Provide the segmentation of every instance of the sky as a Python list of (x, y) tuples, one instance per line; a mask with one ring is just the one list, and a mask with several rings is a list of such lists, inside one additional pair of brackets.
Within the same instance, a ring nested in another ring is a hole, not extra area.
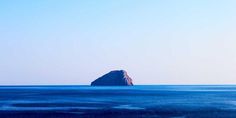
[(90, 82), (112, 70), (126, 70), (133, 80), (134, 84), (236, 84), (236, 1), (234, 0), (68, 0), (0, 0), (0, 85), (88, 85)]

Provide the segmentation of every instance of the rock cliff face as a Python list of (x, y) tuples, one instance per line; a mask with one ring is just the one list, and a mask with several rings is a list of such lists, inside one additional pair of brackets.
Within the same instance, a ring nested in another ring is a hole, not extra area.
[(108, 73), (97, 79), (91, 83), (91, 86), (131, 86), (133, 85), (132, 80), (128, 75), (126, 71), (122, 70), (114, 70), (116, 71), (112, 71)]

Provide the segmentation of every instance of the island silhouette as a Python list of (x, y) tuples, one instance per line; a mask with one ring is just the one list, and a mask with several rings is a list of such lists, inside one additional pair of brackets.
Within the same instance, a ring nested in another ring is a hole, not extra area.
[(115, 70), (111, 71), (108, 73), (100, 77), (92, 82), (91, 81), (91, 86), (133, 86), (133, 83), (131, 78), (130, 78), (125, 70)]

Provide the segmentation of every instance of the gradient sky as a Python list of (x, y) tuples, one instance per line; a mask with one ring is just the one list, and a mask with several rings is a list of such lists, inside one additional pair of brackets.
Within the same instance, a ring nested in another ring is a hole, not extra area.
[(0, 85), (65, 84), (90, 84), (91, 81), (111, 70), (120, 69), (125, 69), (133, 79), (135, 84), (236, 84), (236, 0), (67, 0), (0, 0)]

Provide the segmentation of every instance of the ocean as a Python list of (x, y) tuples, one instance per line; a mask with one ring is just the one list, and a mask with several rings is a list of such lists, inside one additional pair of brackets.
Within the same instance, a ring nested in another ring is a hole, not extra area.
[(232, 85), (139, 85), (135, 86), (108, 86), (104, 87), (84, 86), (0, 86), (0, 118), (84, 118), (82, 117), (91, 118), (101, 118), (105, 117), (120, 118), (134, 118), (138, 117), (153, 118), (236, 118), (236, 86)]

